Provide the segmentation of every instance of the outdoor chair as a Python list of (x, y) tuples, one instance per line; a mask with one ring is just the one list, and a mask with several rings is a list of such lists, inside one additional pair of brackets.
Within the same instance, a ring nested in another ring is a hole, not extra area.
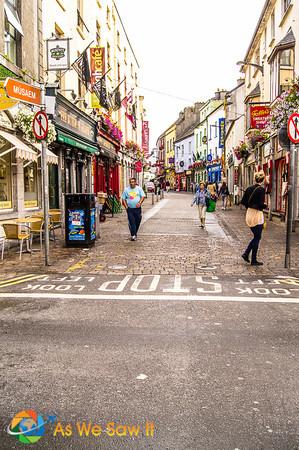
[(40, 243), (40, 249), (42, 253), (42, 241), (44, 230), (44, 222), (42, 217), (40, 217), (40, 221), (36, 222), (32, 222), (30, 228), (30, 245), (32, 249), (32, 247), (33, 239), (34, 235), (39, 235)]
[(5, 241), (4, 241), (2, 248), (2, 258), (3, 260), (5, 242), (7, 240), (10, 245), (10, 241), (17, 241), (20, 245), (20, 254), (19, 258), (21, 261), (23, 249), (23, 242), (26, 241), (28, 246), (30, 239), (30, 229), (29, 227), (25, 225), (11, 224), (3, 224), (2, 226), (4, 231), (5, 237)]
[[(54, 243), (56, 241), (55, 234), (54, 225), (52, 221), (52, 215), (50, 215), (49, 218), (49, 229), (50, 233), (52, 231)], [(33, 213), (32, 217), (40, 218), (42, 222), (42, 227), (44, 223), (44, 214), (41, 212), (39, 212), (34, 214)], [(31, 225), (38, 225), (38, 222), (34, 223), (34, 224), (32, 223)], [(35, 232), (36, 234), (37, 230), (35, 227)], [(31, 227), (32, 230), (32, 226)]]
[(0, 243), (2, 246), (1, 255), (1, 259), (2, 261), (4, 257), (5, 241), (5, 235), (4, 230), (2, 226), (0, 226)]
[(62, 216), (61, 211), (57, 210), (58, 211), (51, 211), (50, 213), (51, 221), (53, 228), (53, 234), (55, 238), (55, 227), (59, 227), (61, 228), (61, 232), (63, 235), (62, 224)]

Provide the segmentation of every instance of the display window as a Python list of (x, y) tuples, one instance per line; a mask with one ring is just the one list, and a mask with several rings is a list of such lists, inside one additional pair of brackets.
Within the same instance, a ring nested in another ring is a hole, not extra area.
[(38, 187), (37, 178), (37, 162), (25, 162), (24, 165), (24, 207), (29, 208), (38, 207), (38, 190), (37, 185)]
[(11, 153), (5, 154), (7, 155), (0, 156), (0, 209), (8, 209), (12, 208), (12, 193), (11, 170)]

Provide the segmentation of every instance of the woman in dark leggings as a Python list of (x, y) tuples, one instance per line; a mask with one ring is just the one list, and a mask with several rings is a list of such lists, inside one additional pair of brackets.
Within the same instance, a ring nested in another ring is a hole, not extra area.
[(263, 185), (265, 177), (264, 172), (258, 172), (255, 176), (256, 184), (247, 188), (241, 201), (241, 205), (242, 204), (246, 207), (247, 211), (247, 216), (250, 216), (248, 213), (252, 212), (252, 217), (251, 222), (249, 226), (253, 234), (253, 238), (250, 242), (242, 257), (246, 262), (250, 263), (249, 257), (251, 252), (251, 265), (256, 266), (260, 266), (264, 263), (257, 261), (257, 256), (260, 240), (261, 240), (264, 223), (263, 209), (266, 207), (265, 203), (265, 189)]

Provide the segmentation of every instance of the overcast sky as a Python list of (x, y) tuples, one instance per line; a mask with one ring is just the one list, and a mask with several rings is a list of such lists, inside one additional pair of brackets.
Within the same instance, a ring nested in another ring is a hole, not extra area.
[[(141, 67), (139, 82), (141, 88), (140, 93), (145, 96), (145, 104), (150, 125), (151, 148), (155, 146), (156, 139), (169, 125), (177, 119), (180, 110), (196, 101), (204, 101), (211, 97), (218, 88), (232, 89), (240, 75), (236, 62), (244, 58), (263, 7), (265, 0), (207, 0), (175, 0), (115, 0)], [(162, 92), (184, 100), (152, 92), (150, 90)]]

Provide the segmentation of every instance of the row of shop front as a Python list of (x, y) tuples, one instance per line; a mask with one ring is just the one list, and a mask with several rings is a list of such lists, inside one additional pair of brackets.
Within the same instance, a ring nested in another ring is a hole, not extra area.
[(220, 183), (222, 176), (222, 164), (217, 161), (215, 161), (210, 164), (200, 169), (191, 169), (183, 171), (178, 173), (173, 169), (166, 169), (164, 177), (166, 182), (169, 181), (171, 189), (178, 191), (185, 191), (189, 192), (192, 191), (192, 187), (194, 184), (198, 184), (202, 181), (205, 182)]
[[(55, 112), (52, 118), (56, 131), (56, 140), (48, 146), (49, 198), (49, 208), (64, 208), (64, 193), (77, 193), (104, 192), (119, 195), (121, 191), (128, 182), (129, 176), (136, 176), (135, 165), (135, 160), (123, 150), (122, 144), (99, 127), (98, 122), (72, 104), (63, 95), (57, 94)], [(2, 110), (0, 120), (0, 213), (1, 219), (8, 219), (37, 210), (42, 207), (41, 183), (41, 151), (40, 144), (31, 144), (20, 134), (15, 131), (12, 115)]]

